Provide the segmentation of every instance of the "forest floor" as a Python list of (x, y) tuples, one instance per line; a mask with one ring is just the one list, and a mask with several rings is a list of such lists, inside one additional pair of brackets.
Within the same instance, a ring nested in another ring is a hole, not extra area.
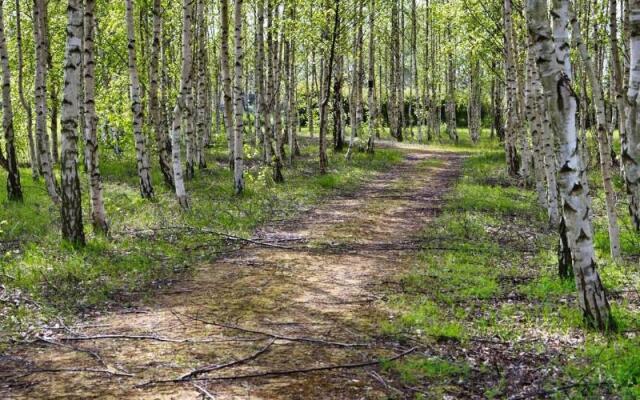
[[(640, 246), (635, 233), (623, 228), (625, 262), (613, 263), (606, 255), (609, 241), (599, 233), (596, 237), (599, 267), (620, 330), (603, 335), (585, 327), (576, 304), (574, 281), (557, 278), (555, 261), (556, 235), (547, 225), (545, 213), (536, 203), (535, 193), (504, 174), (504, 153), (491, 142), (474, 147), (430, 146), (386, 143), (373, 160), (360, 157), (348, 166), (334, 154), (335, 171), (323, 180), (311, 183), (313, 175), (290, 176), (288, 187), (276, 187), (277, 193), (258, 190), (238, 206), (236, 218), (245, 218), (247, 229), (263, 214), (249, 207), (265, 195), (273, 216), (249, 236), (229, 236), (227, 242), (210, 244), (203, 236), (216, 221), (203, 219), (204, 206), (181, 223), (191, 225), (185, 232), (169, 225), (135, 230), (123, 223), (133, 217), (126, 213), (119, 228), (134, 236), (131, 242), (118, 238), (112, 244), (122, 266), (161, 244), (178, 252), (209, 253), (209, 257), (158, 258), (191, 265), (140, 299), (128, 299), (117, 307), (118, 293), (108, 311), (89, 311), (73, 323), (60, 322), (36, 334), (17, 336), (0, 356), (0, 399), (146, 398), (161, 399), (376, 399), (593, 398), (632, 399), (640, 397), (640, 272), (637, 268)], [(74, 303), (81, 297), (63, 286), (85, 285), (84, 268), (76, 275), (54, 280), (41, 302), (67, 295)], [(602, 195), (596, 175), (592, 179), (596, 228), (604, 233)], [(303, 211), (283, 213), (277, 207), (305, 204)], [(300, 191), (315, 193), (313, 198), (300, 203)], [(8, 271), (20, 281), (20, 264)], [(72, 256), (91, 260), (92, 252)]]
[[(419, 233), (443, 205), (443, 196), (453, 185), (460, 172), (463, 157), (455, 153), (429, 151), (424, 148), (410, 146), (402, 150), (406, 160), (386, 173), (380, 173), (355, 192), (330, 197), (320, 205), (296, 218), (263, 226), (242, 248), (211, 263), (200, 265), (191, 277), (156, 295), (152, 301), (81, 322), (39, 339), (30, 345), (15, 347), (3, 356), (4, 381), (10, 382), (0, 388), (0, 396), (11, 398), (193, 398), (207, 392), (218, 398), (384, 398), (389, 390), (375, 368), (360, 368), (359, 363), (378, 365), (380, 361), (415, 350), (379, 336), (376, 327), (379, 321), (386, 318), (383, 294), (391, 279), (407, 268), (420, 245)], [(321, 371), (304, 371), (327, 367)]]

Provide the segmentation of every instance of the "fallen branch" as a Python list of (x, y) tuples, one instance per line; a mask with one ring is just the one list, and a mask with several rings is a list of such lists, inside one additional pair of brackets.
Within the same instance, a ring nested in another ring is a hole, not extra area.
[(150, 335), (137, 335), (115, 334), (102, 334), (104, 335), (82, 336), (60, 337), (55, 339), (62, 341), (82, 341), (101, 340), (116, 339), (139, 340), (146, 340), (162, 342), (177, 343), (212, 343), (217, 342), (240, 341), (254, 341), (259, 339), (249, 338), (215, 339), (176, 339)]
[(211, 393), (205, 388), (195, 383), (192, 385), (207, 398), (215, 400), (215, 396)]
[(205, 381), (212, 380), (238, 380), (256, 378), (300, 374), (338, 369), (350, 369), (361, 368), (369, 366), (377, 365), (383, 362), (387, 362), (394, 361), (414, 352), (416, 349), (415, 347), (386, 360), (381, 359), (370, 361), (357, 363), (330, 365), (298, 369), (268, 371), (241, 375), (236, 375), (208, 378), (198, 378), (196, 379)]
[(221, 323), (203, 320), (199, 318), (186, 315), (186, 317), (204, 324), (230, 329), (236, 330), (248, 333), (263, 335), (279, 340), (303, 342), (313, 343), (341, 347), (369, 347), (371, 344), (363, 343), (346, 343), (333, 341), (329, 341), (316, 338), (287, 336), (249, 328), (242, 327), (235, 325)]
[(206, 228), (200, 228), (184, 226), (175, 226), (171, 227), (167, 227), (151, 228), (139, 230), (134, 230), (119, 232), (124, 233), (134, 234), (150, 232), (150, 233), (154, 233), (158, 231), (183, 231), (195, 233), (209, 234), (219, 236), (229, 240), (240, 241), (262, 246), (290, 250), (297, 250), (298, 248), (280, 245), (246, 238)]
[(241, 359), (236, 360), (222, 364), (215, 364), (199, 368), (192, 371), (179, 377), (174, 381), (185, 381), (190, 380), (195, 377), (202, 374), (227, 368), (237, 365), (242, 364), (255, 359), (261, 355), (268, 351), (275, 341), (273, 338), (266, 346), (260, 349), (254, 353), (248, 356)]
[(32, 369), (22, 374), (10, 378), (16, 379), (25, 377), (33, 374), (42, 373), (66, 373), (70, 372), (89, 373), (104, 374), (112, 376), (133, 378), (135, 376), (129, 373), (121, 372), (116, 372), (105, 369), (83, 368), (35, 368), (37, 369)]
[(58, 337), (57, 339), (61, 341), (88, 341), (93, 340), (116, 339), (145, 340), (149, 340), (162, 342), (179, 343), (188, 343), (194, 341), (190, 339), (175, 339), (163, 337), (148, 335), (136, 335), (114, 334), (105, 334), (103, 335), (84, 336), (72, 337)]
[[(322, 366), (298, 369), (280, 370), (269, 371), (253, 373), (241, 375), (233, 375), (217, 377), (212, 377), (194, 378), (190, 380), (203, 381), (236, 380), (281, 376), (300, 374), (338, 369), (350, 369), (361, 368), (369, 366), (377, 365), (385, 361), (388, 362), (394, 361), (412, 353), (417, 349), (414, 347), (388, 359), (380, 359), (371, 361), (347, 364), (328, 365)], [(158, 384), (177, 383), (185, 382), (186, 380), (174, 379), (170, 380), (150, 381), (142, 384), (136, 385), (137, 388)]]

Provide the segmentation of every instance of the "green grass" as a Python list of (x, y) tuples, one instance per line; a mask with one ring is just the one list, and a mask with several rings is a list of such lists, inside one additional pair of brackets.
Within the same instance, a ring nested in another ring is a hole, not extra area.
[[(310, 144), (303, 146), (303, 157), (296, 161), (293, 168), (284, 168), (285, 184), (276, 184), (271, 180), (271, 169), (261, 167), (249, 158), (250, 168), (246, 175), (246, 191), (240, 196), (234, 196), (231, 174), (226, 167), (224, 142), (220, 141), (208, 153), (209, 169), (196, 172), (196, 178), (186, 184), (192, 208), (183, 212), (176, 202), (173, 192), (164, 187), (157, 166), (152, 169), (156, 198), (151, 201), (140, 199), (134, 159), (119, 158), (107, 152), (103, 154), (101, 168), (103, 174), (105, 201), (112, 237), (107, 239), (94, 234), (90, 225), (87, 180), (82, 174), (84, 219), (88, 242), (87, 247), (76, 249), (60, 240), (60, 218), (58, 209), (48, 198), (42, 182), (33, 182), (27, 169), (21, 170), (25, 203), (7, 202), (4, 184), (0, 192), (0, 246), (15, 240), (20, 245), (7, 247), (0, 257), (0, 282), (12, 293), (20, 293), (20, 301), (14, 306), (5, 307), (0, 315), (0, 329), (4, 336), (16, 335), (41, 321), (58, 315), (67, 316), (113, 304), (122, 307), (151, 294), (153, 288), (165, 287), (198, 264), (211, 260), (228, 245), (218, 236), (202, 234), (203, 228), (248, 238), (256, 227), (270, 220), (287, 218), (319, 202), (322, 198), (335, 192), (355, 190), (366, 178), (379, 171), (384, 171), (403, 160), (402, 152), (391, 149), (377, 149), (374, 156), (356, 151), (351, 162), (346, 162), (343, 154), (331, 154), (328, 174), (321, 176), (317, 173), (316, 148)], [(7, 179), (1, 173), (0, 180)]]
[[(431, 360), (446, 360), (447, 365), (465, 366), (468, 360), (463, 357), (451, 357), (452, 349), (481, 347), (476, 338), (510, 342), (522, 354), (546, 352), (545, 342), (552, 336), (571, 342), (571, 338), (582, 337), (583, 342), (562, 348), (561, 354), (552, 355), (548, 363), (559, 370), (559, 380), (544, 383), (545, 389), (552, 390), (564, 384), (580, 383), (560, 394), (560, 398), (588, 398), (617, 396), (631, 399), (640, 396), (640, 340), (635, 332), (640, 331), (637, 300), (633, 296), (611, 299), (612, 311), (620, 332), (603, 335), (587, 328), (576, 305), (574, 281), (558, 278), (556, 271), (556, 234), (547, 227), (546, 214), (538, 205), (533, 191), (519, 187), (506, 175), (502, 150), (490, 147), (482, 153), (471, 152), (464, 165), (464, 174), (448, 198), (444, 211), (424, 232), (424, 248), (415, 259), (413, 267), (399, 276), (400, 291), (394, 290), (387, 301), (394, 317), (380, 322), (383, 333), (401, 342), (423, 343), (433, 352), (433, 343), (441, 343), (440, 351), (430, 357), (397, 361), (390, 370), (407, 387), (417, 386), (434, 398), (456, 394), (455, 382), (448, 380), (442, 387), (438, 368), (430, 365)], [(610, 290), (628, 289), (632, 291), (640, 289), (640, 274), (635, 257), (614, 264), (608, 256), (608, 241), (602, 189), (599, 188), (593, 201), (599, 269), (604, 285)], [(486, 397), (502, 398), (509, 385), (491, 368), (485, 370), (481, 368), (475, 382), (487, 382), (483, 392)], [(627, 254), (640, 254), (640, 240), (635, 233), (623, 228), (623, 251)], [(600, 184), (597, 174), (591, 177), (591, 187), (598, 189)], [(523, 337), (538, 337), (539, 341), (519, 343)], [(629, 222), (621, 206), (620, 214), (623, 226)], [(470, 379), (467, 374), (457, 372), (457, 379)]]

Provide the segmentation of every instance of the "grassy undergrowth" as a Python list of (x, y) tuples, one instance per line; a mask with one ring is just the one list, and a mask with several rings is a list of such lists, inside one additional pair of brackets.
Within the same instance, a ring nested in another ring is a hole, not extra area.
[[(419, 344), (428, 350), (418, 355), (386, 366), (395, 378), (418, 398), (466, 397), (471, 396), (506, 398), (518, 393), (535, 393), (533, 397), (572, 398), (616, 397), (633, 399), (640, 397), (640, 360), (638, 279), (640, 275), (633, 255), (625, 263), (615, 264), (608, 257), (608, 239), (601, 218), (601, 192), (596, 192), (595, 203), (601, 276), (610, 293), (613, 312), (621, 328), (621, 332), (602, 335), (586, 328), (576, 305), (574, 281), (559, 279), (556, 274), (556, 235), (548, 228), (544, 211), (537, 204), (535, 193), (517, 186), (505, 175), (503, 153), (495, 149), (470, 156), (465, 163), (463, 176), (448, 197), (446, 206), (439, 217), (424, 231), (424, 248), (418, 255), (411, 270), (399, 277), (400, 290), (391, 295), (388, 303), (393, 317), (380, 323), (385, 335), (408, 344)], [(635, 233), (623, 229), (627, 253), (632, 253)]]
[(373, 157), (363, 153), (356, 153), (351, 163), (346, 163), (342, 154), (331, 155), (329, 173), (323, 176), (317, 175), (316, 146), (303, 139), (303, 157), (297, 160), (293, 168), (285, 168), (285, 184), (274, 184), (269, 170), (251, 161), (252, 149), (247, 147), (250, 169), (246, 175), (246, 192), (240, 197), (233, 195), (232, 178), (226, 166), (224, 151), (226, 144), (221, 142), (209, 150), (209, 169), (196, 172), (196, 178), (186, 184), (192, 208), (187, 212), (181, 211), (171, 191), (164, 186), (157, 168), (153, 168), (156, 197), (152, 202), (140, 198), (134, 159), (104, 155), (101, 167), (103, 176), (105, 200), (112, 237), (106, 238), (94, 235), (90, 226), (86, 176), (80, 176), (83, 187), (83, 208), (89, 244), (84, 248), (76, 249), (61, 241), (59, 211), (48, 198), (42, 182), (32, 182), (28, 169), (22, 170), (25, 202), (21, 204), (7, 202), (4, 187), (0, 190), (0, 294), (6, 301), (0, 304), (0, 338), (27, 334), (38, 329), (43, 321), (58, 315), (72, 315), (107, 306), (127, 307), (132, 301), (151, 293), (150, 289), (168, 286), (182, 272), (189, 271), (194, 264), (210, 260), (233, 244), (202, 230), (216, 231), (247, 238), (257, 226), (268, 221), (286, 218), (316, 203), (325, 196), (335, 192), (353, 190), (367, 177), (400, 162), (403, 158), (399, 150), (379, 149)]

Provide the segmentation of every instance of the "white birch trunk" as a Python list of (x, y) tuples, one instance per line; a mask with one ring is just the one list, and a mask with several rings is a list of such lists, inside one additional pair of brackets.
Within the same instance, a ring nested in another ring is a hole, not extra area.
[(11, 98), (11, 78), (6, 40), (5, 35), (4, 23), (3, 2), (0, 0), (0, 60), (2, 71), (2, 97), (3, 119), (2, 123), (3, 127), (6, 153), (6, 158), (0, 154), (3, 166), (7, 171), (7, 196), (10, 201), (23, 201), (23, 195), (21, 187), (20, 177), (14, 140), (14, 135), (13, 114)]
[[(24, 94), (23, 64), (23, 52), (22, 48), (23, 44), (21, 23), (22, 17), (20, 5), (20, 0), (15, 0), (16, 18), (15, 17), (16, 31), (16, 42), (18, 61), (18, 87), (20, 103), (26, 114), (27, 134), (32, 174), (34, 180), (39, 179), (41, 165), (39, 150), (40, 144), (36, 145), (33, 135), (33, 120), (32, 109)], [(48, 145), (43, 148), (48, 152)], [(49, 155), (49, 170), (51, 168)]]
[(630, 6), (629, 13), (630, 38), (629, 78), (628, 89), (626, 99), (627, 104), (626, 127), (626, 135), (627, 141), (626, 146), (623, 150), (622, 158), (625, 165), (625, 177), (627, 189), (630, 199), (629, 209), (633, 224), (636, 230), (640, 230), (640, 127), (638, 123), (639, 114), (640, 110), (639, 106), (640, 98), (639, 94), (640, 86), (640, 1), (636, 0), (630, 0), (629, 5)]
[(36, 64), (36, 68), (34, 80), (34, 93), (36, 113), (36, 139), (38, 143), (37, 147), (39, 154), (38, 158), (42, 173), (49, 196), (55, 204), (61, 201), (58, 191), (58, 187), (53, 170), (52, 162), (50, 156), (47, 129), (47, 57), (48, 53), (46, 35), (46, 0), (36, 0), (34, 6), (34, 36), (36, 47), (35, 54)]
[(375, 25), (375, 17), (376, 11), (375, 0), (371, 0), (369, 7), (369, 43), (368, 66), (368, 121), (369, 137), (367, 145), (367, 152), (373, 155), (375, 147), (376, 122), (377, 114), (375, 99), (375, 43), (374, 41), (375, 33), (374, 29)]
[(189, 83), (192, 65), (191, 60), (191, 49), (192, 11), (191, 0), (183, 0), (182, 7), (183, 12), (182, 37), (182, 56), (180, 84), (180, 90), (173, 113), (171, 140), (174, 180), (177, 200), (183, 209), (189, 209), (189, 203), (184, 184), (184, 177), (181, 163), (180, 142), (180, 137), (182, 122), (187, 109), (186, 99), (191, 88)]
[(84, 106), (85, 122), (84, 129), (85, 151), (85, 159), (89, 180), (91, 213), (94, 230), (104, 234), (108, 233), (108, 226), (103, 196), (102, 179), (100, 174), (97, 131), (98, 119), (95, 108), (95, 82), (94, 73), (95, 69), (94, 52), (95, 22), (95, 0), (85, 0), (84, 23), (84, 56), (83, 60), (84, 68)]
[(232, 89), (229, 62), (229, 21), (228, 0), (221, 0), (220, 7), (221, 35), (220, 39), (221, 41), (220, 47), (221, 51), (220, 58), (223, 87), (224, 109), (224, 119), (226, 132), (228, 140), (229, 156), (229, 168), (233, 172), (234, 154), (234, 133), (233, 116)]
[(243, 19), (242, 12), (242, 0), (235, 0), (234, 9), (234, 40), (235, 46), (234, 107), (235, 123), (234, 138), (234, 186), (236, 195), (242, 193), (244, 188), (243, 168), (244, 170), (243, 155), (243, 114), (244, 114), (242, 85), (243, 73), (244, 51), (242, 39), (242, 23)]
[(518, 157), (516, 149), (517, 121), (517, 106), (515, 102), (517, 94), (516, 73), (513, 39), (512, 4), (512, 0), (504, 0), (504, 5), (505, 51), (506, 90), (507, 94), (506, 124), (505, 128), (504, 143), (509, 175), (516, 176), (519, 170), (518, 163)]
[(130, 81), (129, 89), (132, 104), (131, 106), (136, 153), (137, 169), (140, 186), (140, 193), (143, 198), (151, 198), (154, 196), (150, 173), (150, 163), (146, 143), (146, 139), (143, 130), (143, 110), (141, 100), (140, 84), (137, 67), (136, 54), (136, 46), (133, 16), (133, 7), (132, 0), (125, 0), (126, 8), (126, 19), (128, 43), (128, 66)]
[[(150, 115), (155, 133), (159, 165), (165, 184), (171, 188), (174, 188), (173, 177), (170, 156), (171, 147), (167, 132), (167, 124), (162, 122), (164, 118), (159, 97), (159, 78), (161, 45), (162, 29), (162, 7), (161, 0), (153, 0), (153, 33), (150, 66), (150, 82), (149, 99)], [(167, 104), (162, 101), (162, 105)]]
[(572, 30), (573, 38), (581, 56), (586, 74), (591, 84), (591, 88), (596, 114), (596, 127), (601, 169), (608, 222), (608, 229), (610, 244), (610, 251), (612, 258), (617, 260), (621, 257), (620, 246), (620, 234), (616, 212), (616, 196), (612, 181), (612, 161), (610, 155), (609, 135), (606, 114), (603, 91), (599, 80), (596, 76), (591, 58), (581, 36), (580, 25), (576, 17), (572, 15)]
[[(564, 49), (557, 49), (553, 42), (547, 15), (548, 11), (546, 0), (527, 0), (528, 27), (537, 51), (537, 61), (551, 119), (551, 125), (559, 143), (558, 156), (560, 167), (558, 176), (568, 241), (573, 261), (573, 269), (578, 295), (578, 302), (585, 318), (589, 323), (602, 330), (612, 327), (613, 322), (605, 292), (596, 269), (595, 254), (593, 244), (593, 232), (590, 219), (589, 198), (583, 172), (583, 166), (579, 154), (576, 127), (576, 116), (577, 102), (568, 76), (564, 73), (564, 69), (569, 63), (567, 59), (557, 57)], [(568, 7), (553, 8), (557, 10), (565, 10), (568, 14)], [(558, 15), (561, 20), (569, 18), (565, 16)], [(558, 4), (564, 0), (554, 0)]]
[(61, 165), (61, 190), (62, 198), (61, 213), (62, 237), (75, 245), (85, 245), (85, 240), (82, 218), (82, 212), (81, 191), (78, 170), (78, 152), (77, 145), (79, 133), (79, 98), (81, 86), (80, 68), (81, 64), (83, 24), (82, 15), (82, 2), (78, 0), (68, 0), (67, 15), (67, 36), (65, 50), (64, 75), (64, 96), (61, 113), (62, 130)]

